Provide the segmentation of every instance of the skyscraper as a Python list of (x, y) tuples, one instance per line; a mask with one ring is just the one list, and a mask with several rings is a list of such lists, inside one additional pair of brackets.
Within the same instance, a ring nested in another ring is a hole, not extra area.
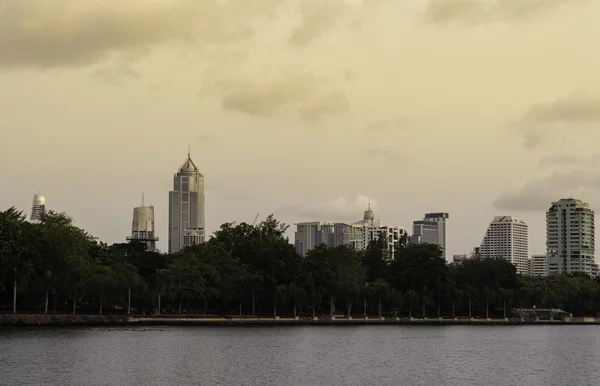
[(140, 207), (135, 207), (133, 211), (133, 216), (131, 236), (126, 238), (129, 241), (145, 242), (147, 250), (152, 251), (156, 251), (156, 242), (160, 239), (155, 235), (154, 216), (154, 206), (145, 206), (144, 201), (144, 197), (142, 194), (142, 202)]
[(529, 271), (528, 242), (528, 228), (525, 222), (513, 216), (496, 216), (489, 225), (479, 249), (479, 257), (484, 258), (502, 258), (510, 262), (515, 265), (518, 273), (526, 275)]
[(439, 212), (437, 213), (429, 213), (425, 214), (424, 219), (413, 222), (413, 234), (410, 239), (411, 243), (416, 244), (426, 243), (438, 245), (442, 250), (442, 257), (446, 260), (446, 220), (450, 218), (448, 213)]
[(187, 246), (205, 241), (205, 208), (204, 177), (191, 159), (189, 151), (187, 158), (174, 176), (174, 182), (173, 191), (169, 191), (169, 232), (168, 253), (175, 253)]
[(30, 217), (31, 222), (32, 221), (37, 221), (41, 220), (42, 215), (45, 213), (45, 199), (46, 198), (41, 195), (36, 193), (34, 196), (32, 205), (32, 209)]
[(589, 208), (589, 204), (577, 199), (569, 198), (553, 202), (546, 214), (548, 270), (549, 275), (563, 273), (584, 273), (592, 275), (594, 270), (595, 238), (595, 212)]

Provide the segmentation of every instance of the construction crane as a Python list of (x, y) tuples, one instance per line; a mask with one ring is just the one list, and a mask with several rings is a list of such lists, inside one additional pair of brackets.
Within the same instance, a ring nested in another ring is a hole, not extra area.
[(254, 226), (256, 224), (259, 214), (259, 212), (256, 216), (252, 225)]

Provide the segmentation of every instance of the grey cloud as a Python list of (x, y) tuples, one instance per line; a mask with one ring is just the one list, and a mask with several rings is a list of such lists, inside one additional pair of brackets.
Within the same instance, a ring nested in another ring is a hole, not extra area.
[(425, 11), (425, 17), (427, 21), (438, 23), (451, 23), (462, 22), (472, 24), (486, 22), (507, 22), (531, 18), (554, 10), (563, 5), (579, 3), (587, 0), (497, 0), (493, 1), (477, 0), (430, 0), (427, 4)]
[(552, 103), (542, 104), (538, 104), (531, 107), (521, 120), (526, 124), (543, 124), (566, 123), (587, 123), (600, 121), (600, 97), (595, 96), (585, 93), (578, 92), (558, 99)]
[(89, 0), (4, 0), (0, 9), (0, 67), (24, 67), (84, 66), (102, 61), (111, 55), (176, 41), (188, 43), (195, 49), (214, 45), (235, 44), (252, 39), (257, 34), (276, 17), (288, 18), (291, 12), (296, 12), (302, 22), (291, 31), (290, 43), (297, 46), (307, 44), (321, 36), (340, 19), (344, 18), (353, 8), (346, 0), (230, 0), (173, 0), (163, 1), (133, 0), (106, 0), (93, 2)]
[[(369, 197), (365, 195), (360, 194), (355, 197), (353, 201), (349, 201), (345, 197), (341, 197), (325, 202), (315, 204), (305, 207), (295, 215), (305, 221), (331, 221), (335, 222), (340, 221), (353, 222), (363, 218), (363, 212), (368, 208), (369, 202)], [(378, 206), (376, 201), (371, 198), (371, 208), (376, 211)]]
[(302, 0), (297, 2), (296, 12), (299, 16), (301, 20), (298, 26), (293, 29), (288, 42), (295, 47), (300, 47), (308, 45), (326, 33), (332, 28), (343, 21), (347, 21), (347, 25), (350, 29), (354, 28), (361, 23), (367, 13), (389, 0), (363, 0), (358, 2), (345, 0)]
[(342, 0), (330, 0), (326, 1), (318, 0), (305, 0), (298, 4), (298, 12), (301, 18), (301, 23), (293, 30), (289, 40), (290, 44), (294, 46), (303, 46), (308, 44), (326, 32), (333, 25), (336, 20), (346, 13), (349, 9), (349, 4)]
[(524, 141), (524, 147), (529, 149), (537, 147), (541, 144), (551, 129), (557, 129), (561, 133), (565, 133), (579, 128), (583, 128), (592, 123), (596, 123), (600, 122), (600, 97), (584, 92), (576, 92), (549, 103), (532, 105), (525, 114), (510, 123), (522, 134)]
[(115, 53), (127, 52), (152, 45), (177, 41), (191, 43), (195, 47), (213, 44), (235, 43), (252, 37), (258, 27), (257, 19), (268, 18), (282, 2), (275, 0), (233, 0), (225, 2), (214, 0), (175, 0), (150, 2), (146, 0), (105, 0), (101, 2), (92, 2), (88, 0), (6, 0), (0, 16), (0, 66), (9, 67), (27, 66), (38, 67), (48, 67), (70, 65), (86, 65), (100, 61)]
[(327, 115), (348, 111), (349, 103), (341, 89), (330, 91), (326, 89), (326, 81), (311, 74), (299, 72), (287, 75), (282, 75), (274, 79), (254, 80), (226, 80), (219, 83), (223, 93), (222, 107), (227, 110), (236, 110), (245, 114), (260, 117), (274, 117), (286, 112), (295, 112), (300, 118), (310, 121), (319, 120)]
[(539, 161), (539, 166), (565, 166), (574, 165), (579, 163), (583, 161), (581, 157), (571, 154), (557, 154), (555, 155), (551, 155), (543, 157)]
[(394, 130), (404, 130), (410, 128), (410, 121), (408, 117), (402, 116), (397, 117), (383, 119), (380, 119), (373, 122), (368, 126), (368, 129), (377, 131)]
[(139, 72), (129, 63), (122, 61), (114, 65), (106, 66), (95, 71), (91, 75), (92, 77), (101, 79), (107, 83), (115, 85), (122, 83), (125, 80), (137, 79), (141, 76)]
[(396, 161), (405, 161), (409, 159), (405, 155), (401, 154), (398, 150), (391, 147), (383, 147), (376, 144), (372, 144), (364, 150), (364, 154), (371, 157), (378, 157)]
[(525, 211), (532, 211), (545, 210), (549, 207), (550, 203), (558, 199), (566, 197), (570, 194), (576, 195), (587, 194), (597, 194), (600, 189), (600, 172), (585, 170), (572, 170), (555, 173), (535, 178), (526, 183), (517, 189), (503, 194), (495, 200), (494, 207), (504, 210)]
[(212, 143), (216, 141), (218, 138), (219, 137), (215, 134), (209, 133), (202, 133), (204, 134), (200, 134), (196, 139), (196, 142), (202, 144)]

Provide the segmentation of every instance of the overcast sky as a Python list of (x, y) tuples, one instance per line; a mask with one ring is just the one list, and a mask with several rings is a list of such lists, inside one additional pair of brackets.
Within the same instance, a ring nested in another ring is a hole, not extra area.
[(123, 242), (130, 232), (133, 206), (139, 205), (144, 191), (147, 204), (155, 204), (160, 249), (166, 250), (168, 199), (173, 177), (191, 145), (193, 159), (205, 176), (208, 232), (212, 233), (222, 222), (247, 221), (273, 213), (285, 223), (313, 220), (343, 221), (360, 219), (370, 196), (383, 223), (411, 228), (412, 221), (431, 211), (449, 212), (448, 253), (466, 253), (479, 244), (494, 215), (517, 215), (529, 224), (530, 254), (545, 252), (545, 211), (553, 200), (572, 195), (600, 208), (600, 54), (596, 45), (600, 30), (600, 1), (596, 0), (155, 0), (0, 0), (0, 210), (14, 205), (28, 212), (34, 192), (45, 194), (48, 208), (69, 213), (80, 226), (107, 242)]

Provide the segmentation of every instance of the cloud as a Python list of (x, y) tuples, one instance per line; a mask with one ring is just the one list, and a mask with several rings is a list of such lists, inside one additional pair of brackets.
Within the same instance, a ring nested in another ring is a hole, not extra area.
[(577, 169), (552, 173), (537, 177), (529, 181), (517, 189), (503, 194), (494, 201), (494, 207), (504, 210), (523, 211), (533, 211), (546, 210), (552, 202), (561, 198), (568, 197), (570, 193), (574, 196), (597, 196), (600, 192), (600, 172), (588, 168), (586, 169)]
[(410, 127), (410, 119), (405, 116), (396, 117), (381, 119), (377, 120), (371, 123), (368, 127), (369, 130), (380, 131), (405, 130)]
[(376, 157), (386, 158), (386, 159), (399, 161), (402, 160), (406, 161), (407, 157), (399, 153), (398, 150), (391, 147), (383, 147), (377, 144), (373, 144), (366, 148), (364, 152), (367, 156)]
[(309, 121), (317, 121), (328, 115), (343, 112), (349, 110), (349, 103), (342, 89), (327, 88), (326, 80), (309, 73), (299, 72), (272, 78), (262, 79), (256, 76), (249, 80), (226, 80), (218, 82), (223, 92), (222, 107), (227, 110), (234, 110), (257, 117), (274, 117), (287, 112), (294, 112), (302, 119)]
[(196, 139), (196, 142), (201, 144), (214, 143), (218, 138), (219, 137), (215, 134), (209, 133), (202, 133), (204, 134), (200, 134)]
[(534, 148), (540, 145), (547, 138), (556, 132), (560, 135), (573, 130), (587, 127), (591, 124), (596, 124), (600, 122), (600, 97), (589, 93), (581, 92), (576, 92), (560, 98), (552, 102), (543, 104), (538, 104), (531, 106), (525, 114), (511, 123), (523, 136), (525, 148)]
[(115, 85), (120, 84), (124, 81), (134, 79), (139, 79), (141, 76), (139, 72), (133, 67), (131, 63), (124, 61), (119, 61), (113, 65), (105, 66), (95, 71), (91, 75), (92, 77), (100, 79), (110, 84)]
[(539, 160), (538, 164), (541, 166), (567, 166), (574, 165), (580, 163), (583, 159), (577, 155), (569, 154), (557, 154), (555, 155), (551, 155), (543, 157)]
[[(308, 221), (321, 221), (344, 222), (353, 222), (362, 219), (363, 213), (368, 207), (370, 197), (360, 194), (355, 197), (353, 201), (348, 200), (344, 197), (340, 197), (326, 202), (313, 205), (300, 210), (297, 216)], [(370, 203), (373, 210), (377, 210), (377, 202), (371, 198)]]
[(563, 5), (582, 2), (586, 0), (429, 0), (426, 6), (425, 13), (425, 19), (428, 21), (442, 24), (449, 23), (457, 23), (462, 22), (470, 24), (489, 22), (509, 22), (532, 18), (552, 11)]
[(361, 23), (367, 13), (388, 0), (300, 0), (293, 3), (297, 5), (294, 12), (299, 16), (300, 22), (292, 31), (289, 40), (290, 45), (297, 48), (307, 46), (338, 25), (347, 20), (349, 29), (354, 27)]
[(184, 42), (197, 49), (209, 46), (220, 46), (230, 43), (235, 44), (250, 40), (273, 24), (273, 19), (286, 20), (296, 15), (300, 20), (298, 25), (289, 27), (290, 34), (289, 43), (295, 47), (312, 43), (353, 10), (359, 15), (363, 5), (373, 4), (383, 0), (365, 0), (359, 2), (348, 0), (129, 0), (106, 0), (100, 1), (78, 0), (4, 0), (0, 4), (0, 67), (29, 67), (84, 66), (101, 61), (112, 55), (173, 42)]

